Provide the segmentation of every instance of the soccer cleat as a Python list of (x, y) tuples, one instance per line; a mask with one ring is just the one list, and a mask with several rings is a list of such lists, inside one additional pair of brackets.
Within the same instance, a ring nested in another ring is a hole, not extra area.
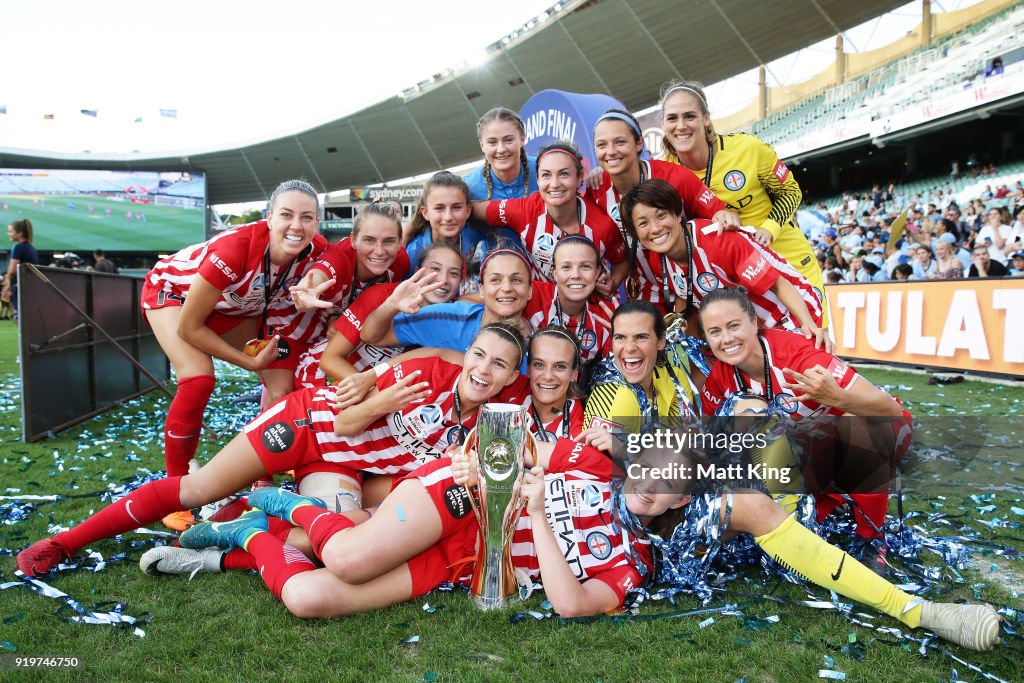
[[(225, 521), (221, 519), (214, 519), (218, 512), (223, 509), (230, 506), (238, 500), (239, 496), (233, 494), (209, 504), (202, 506), (198, 514), (199, 521)], [(233, 516), (237, 517), (237, 514)]]
[(32, 577), (42, 577), (54, 567), (69, 557), (62, 547), (51, 538), (47, 538), (36, 542), (18, 554), (16, 558), (17, 568), (26, 575)]
[(178, 531), (183, 531), (194, 525), (196, 521), (191, 512), (187, 510), (170, 513), (161, 520), (165, 527)]
[(994, 608), (986, 604), (970, 604), (940, 603), (925, 601), (922, 606), (920, 626), (934, 632), (944, 639), (972, 650), (981, 651), (991, 650), (999, 641), (999, 617)]
[(167, 546), (159, 546), (146, 551), (140, 559), (139, 566), (142, 571), (151, 576), (163, 576), (188, 574), (190, 581), (196, 573), (220, 573), (222, 550), (211, 548), (196, 550), (187, 548)]
[(888, 575), (889, 565), (886, 558), (887, 547), (884, 538), (871, 538), (857, 537), (848, 553), (877, 575), (884, 578)]
[(249, 510), (248, 499), (245, 497), (239, 497), (218, 509), (215, 513), (208, 517), (204, 518), (204, 521), (220, 522), (233, 520), (236, 519)]
[(303, 506), (310, 505), (325, 509), (328, 507), (324, 501), (318, 498), (304, 496), (279, 488), (263, 488), (252, 492), (249, 496), (249, 506), (263, 510), (268, 514), (293, 523), (291, 515), (296, 508)]
[(254, 534), (261, 531), (266, 531), (268, 527), (267, 516), (265, 512), (253, 509), (234, 520), (223, 522), (204, 522), (191, 527), (180, 536), (179, 541), (184, 548), (202, 549), (211, 547), (228, 549), (238, 547), (243, 547), (246, 540)]

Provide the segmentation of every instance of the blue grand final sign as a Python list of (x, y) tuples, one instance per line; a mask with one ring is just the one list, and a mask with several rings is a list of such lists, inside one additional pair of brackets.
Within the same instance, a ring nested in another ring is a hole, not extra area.
[[(536, 156), (543, 146), (558, 141), (571, 141), (578, 147), (584, 158), (584, 173), (597, 166), (593, 142), (593, 127), (605, 110), (616, 108), (628, 111), (618, 100), (603, 94), (581, 94), (549, 89), (537, 93), (526, 102), (519, 113), (526, 126), (526, 148), (529, 155)], [(645, 149), (644, 158), (649, 158)]]

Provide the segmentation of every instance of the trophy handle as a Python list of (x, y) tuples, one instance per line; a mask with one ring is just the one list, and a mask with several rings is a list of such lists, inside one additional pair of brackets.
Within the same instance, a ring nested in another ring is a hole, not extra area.
[[(483, 512), (477, 498), (478, 490), (478, 486), (472, 486), (467, 482), (464, 486), (469, 498), (470, 504), (478, 523), (478, 528), (484, 524)], [(462, 452), (472, 463), (474, 459), (469, 457), (469, 451), (477, 446), (477, 431), (475, 426), (467, 436), (462, 448)]]

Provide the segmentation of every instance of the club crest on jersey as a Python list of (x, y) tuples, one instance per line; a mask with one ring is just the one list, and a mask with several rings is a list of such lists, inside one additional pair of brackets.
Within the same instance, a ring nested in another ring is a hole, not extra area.
[(609, 215), (615, 222), (621, 226), (621, 213), (619, 205), (615, 204), (609, 212), (608, 210)]
[(719, 287), (720, 282), (717, 276), (710, 272), (703, 272), (697, 277), (696, 282), (700, 289), (705, 292), (711, 292)]
[(555, 244), (555, 238), (551, 235), (546, 233), (537, 234), (535, 241), (536, 250), (540, 252), (549, 252), (553, 251)]
[(594, 348), (597, 342), (597, 336), (595, 331), (587, 329), (581, 334), (580, 344), (582, 349), (588, 351)]
[(746, 181), (745, 176), (741, 171), (735, 169), (726, 173), (723, 179), (724, 184), (726, 188), (732, 191), (737, 191), (744, 187)]
[(446, 439), (449, 445), (461, 444), (463, 441), (463, 427), (457, 426), (448, 430), (446, 437)]
[(587, 546), (592, 556), (599, 560), (604, 560), (611, 556), (612, 550), (612, 545), (608, 536), (602, 532), (598, 531), (594, 531), (589, 534), (586, 539)]
[(779, 410), (791, 415), (797, 412), (798, 404), (794, 395), (787, 393), (780, 393), (775, 397), (774, 401)]
[(252, 289), (260, 289), (264, 288), (266, 282), (264, 274), (260, 273), (254, 277), (251, 285)]

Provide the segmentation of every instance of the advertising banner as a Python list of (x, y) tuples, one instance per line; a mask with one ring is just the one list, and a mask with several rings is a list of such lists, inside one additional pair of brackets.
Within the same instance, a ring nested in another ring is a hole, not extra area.
[(986, 279), (945, 280), (828, 285), (826, 291), (829, 301), (837, 355), (846, 358), (954, 370), (983, 372), (1024, 378), (1024, 278), (990, 278)]
[(582, 94), (550, 89), (537, 93), (526, 102), (519, 113), (526, 126), (526, 149), (529, 154), (535, 156), (543, 146), (560, 140), (571, 141), (576, 145), (583, 156), (585, 173), (598, 165), (594, 154), (593, 129), (596, 122), (606, 110), (616, 108), (628, 111), (621, 102), (607, 95), (599, 94)]

